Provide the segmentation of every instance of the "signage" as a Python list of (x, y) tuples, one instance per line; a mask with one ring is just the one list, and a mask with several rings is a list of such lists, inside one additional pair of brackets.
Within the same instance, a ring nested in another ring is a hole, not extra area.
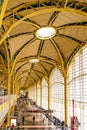
[(11, 126), (14, 126), (12, 125), (16, 126), (17, 124), (17, 118), (18, 117), (12, 116), (10, 120), (11, 122)]

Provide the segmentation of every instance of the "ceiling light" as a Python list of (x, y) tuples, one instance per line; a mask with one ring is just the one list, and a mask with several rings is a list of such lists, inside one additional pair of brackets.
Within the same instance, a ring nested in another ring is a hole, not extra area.
[(44, 39), (42, 40), (46, 39), (49, 39), (55, 36), (56, 32), (55, 28), (54, 27), (50, 27), (46, 26), (48, 27), (43, 27), (37, 30), (36, 33), (36, 37), (40, 39)]
[(29, 62), (32, 63), (38, 63), (39, 61), (39, 59), (30, 59)]

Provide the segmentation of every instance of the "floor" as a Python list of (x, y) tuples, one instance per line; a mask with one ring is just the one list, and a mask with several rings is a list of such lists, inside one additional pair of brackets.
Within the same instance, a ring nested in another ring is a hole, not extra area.
[(59, 130), (61, 130), (57, 128), (51, 123), (53, 122), (51, 122), (47, 119), (43, 113), (39, 112), (35, 113), (38, 109), (32, 104), (30, 102), (23, 98), (19, 99), (21, 100), (18, 100), (14, 110), (14, 114), (13, 112), (11, 116), (16, 117), (16, 127), (15, 127), (12, 129), (12, 121), (11, 123), (11, 127), (6, 128), (8, 127), (6, 127), (0, 128), (0, 130)]
[(16, 112), (19, 112), (15, 114), (17, 114), (17, 127), (18, 125), (17, 129), (22, 130), (56, 130), (55, 126), (46, 118), (45, 117), (42, 113), (28, 112), (30, 109), (30, 111), (34, 110), (38, 110), (33, 106), (35, 105), (31, 105), (30, 102), (27, 101), (23, 99), (19, 100), (21, 101), (18, 101), (17, 105)]

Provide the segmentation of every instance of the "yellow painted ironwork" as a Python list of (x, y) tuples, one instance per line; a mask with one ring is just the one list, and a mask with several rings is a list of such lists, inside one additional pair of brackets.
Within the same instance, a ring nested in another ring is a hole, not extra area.
[(4, 0), (2, 6), (0, 17), (0, 27), (1, 27), (4, 16), (8, 2), (8, 0)]
[(7, 119), (7, 125), (10, 125), (10, 111), (11, 113), (10, 107), (11, 103), (10, 105), (11, 101), (11, 96), (10, 98), (11, 94), (11, 78), (10, 73), (11, 69), (10, 58), (7, 45), (7, 44), (6, 40), (5, 43), (4, 41), (5, 45), (7, 56), (7, 67), (8, 65), (7, 70), (8, 82), (7, 80), (8, 84), (7, 88), (8, 90), (8, 102), (9, 104), (8, 105), (9, 107)]
[[(10, 98), (11, 94), (11, 91), (10, 93), (11, 89), (11, 77), (9, 75), (10, 72), (8, 71), (8, 95), (9, 107), (7, 119), (7, 124), (9, 127), (10, 123), (10, 115), (11, 111), (10, 109), (10, 105), (11, 101), (10, 103), (11, 96)], [(8, 67), (8, 70), (10, 69), (9, 65)]]
[(64, 80), (64, 107), (65, 111), (64, 109), (65, 115), (65, 124), (69, 123), (68, 122), (68, 109), (67, 106), (68, 108), (67, 100), (68, 102), (67, 98), (68, 94), (67, 83), (67, 69), (65, 67)]
[(64, 8), (65, 7), (66, 7), (69, 0), (65, 0)]
[[(14, 95), (16, 93), (14, 92), (14, 85), (15, 85), (14, 75), (12, 76), (12, 82), (13, 84), (12, 84), (12, 94)], [(14, 103), (13, 102), (12, 111), (14, 112)], [(13, 101), (14, 102), (14, 101)]]
[[(17, 60), (18, 54), (14, 60), (14, 62), (13, 62), (11, 71), (10, 76), (12, 76), (14, 71), (14, 70)], [(30, 43), (34, 42), (33, 41), (34, 39), (35, 41), (35, 38), (31, 40)], [(19, 55), (21, 52), (20, 50)], [(22, 50), (22, 49), (21, 48), (21, 50)]]
[(42, 108), (42, 83), (40, 81), (40, 105)]
[(51, 41), (55, 47), (58, 53), (61, 60), (62, 66), (64, 69), (64, 64), (63, 55), (60, 50), (52, 38)]
[(14, 88), (15, 88), (14, 92), (17, 96), (18, 97), (20, 89), (20, 86), (17, 81), (15, 81), (15, 85)]
[[(85, 16), (86, 17), (87, 17), (87, 13), (80, 10), (78, 10), (70, 8), (66, 7), (68, 8), (61, 8), (53, 7), (49, 7), (49, 8), (36, 11), (32, 13), (25, 16), (13, 24), (11, 26), (5, 33), (2, 39), (0, 40), (0, 44), (2, 44), (2, 43), (6, 37), (14, 27), (18, 25), (18, 24), (23, 22), (26, 18), (30, 18), (35, 16), (39, 14), (42, 14), (48, 12), (58, 11), (63, 12), (68, 12), (66, 11), (73, 13), (74, 13)], [(31, 24), (32, 24), (32, 23), (31, 22)]]
[(38, 102), (38, 88), (36, 83), (36, 105)]
[(83, 47), (87, 44), (87, 40), (83, 41), (81, 48), (79, 45), (77, 48), (76, 48), (70, 56), (70, 57), (67, 63), (67, 67), (69, 67), (73, 60), (77, 52), (79, 52), (82, 48)]
[(51, 93), (50, 86), (50, 81), (48, 77), (48, 109), (50, 109), (50, 91)]
[(1, 55), (0, 55), (4, 68), (6, 74), (7, 74), (7, 70), (3, 59)]
[[(76, 9), (72, 9), (67, 7), (68, 8), (59, 8), (55, 7), (56, 8), (52, 7), (53, 8), (48, 7), (50, 8), (46, 9), (39, 10), (25, 16), (16, 22), (12, 23), (12, 24), (5, 34), (4, 35), (0, 42), (1, 45), (2, 43), (5, 39), (6, 37), (10, 32), (13, 28), (22, 22), (25, 22), (22, 20), (28, 19), (26, 18), (30, 18), (39, 14), (42, 14), (46, 12), (60, 11), (61, 12), (67, 11), (73, 13), (74, 13), (85, 16), (86, 17), (87, 17), (87, 13), (77, 9), (76, 11)], [(8, 94), (9, 104), (8, 119), (7, 117), (8, 121), (8, 126), (10, 122), (10, 104), (11, 88), (11, 79), (12, 73), (14, 70), (15, 64), (16, 66), (17, 56), (15, 59), (12, 67), (12, 71), (11, 68), (10, 60), (9, 56), (7, 47), (6, 46), (7, 56), (8, 65), (7, 70), (8, 68), (7, 72), (8, 70), (7, 76), (8, 74)], [(67, 94), (68, 96), (67, 92), (68, 94), (67, 89), (67, 69), (65, 69), (64, 78), (64, 98), (65, 114), (65, 122), (67, 125), (67, 116), (68, 118), (67, 111)], [(0, 27), (1, 27), (4, 15), (8, 1), (9, 0), (5, 0), (3, 1), (2, 10), (0, 16)], [(48, 109), (50, 109), (50, 83), (48, 79)], [(64, 63), (63, 58), (60, 52), (57, 47), (56, 45), (55, 48), (56, 48), (62, 62), (62, 67), (64, 67)], [(41, 84), (40, 91), (40, 106), (42, 106), (42, 86)], [(38, 94), (38, 90), (36, 85), (36, 102), (37, 104)], [(68, 61), (70, 62), (77, 51), (75, 51), (71, 57), (72, 58)], [(17, 86), (17, 91), (16, 89), (17, 96), (19, 92), (19, 86)], [(14, 90), (14, 80), (13, 83), (13, 94), (15, 93)], [(68, 1), (69, 0), (65, 0), (65, 7), (66, 7), (66, 5)], [(33, 99), (34, 97), (34, 90), (33, 92)], [(54, 43), (53, 39), (52, 41), (51, 39), (52, 43)], [(34, 23), (31, 22), (32, 26)], [(40, 26), (35, 25), (38, 27)], [(11, 13), (10, 10), (9, 13)], [(49, 62), (51, 62), (50, 60)]]

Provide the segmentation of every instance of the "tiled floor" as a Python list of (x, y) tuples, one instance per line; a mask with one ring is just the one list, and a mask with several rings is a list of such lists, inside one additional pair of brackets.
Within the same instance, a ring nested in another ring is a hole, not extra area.
[[(46, 118), (46, 122), (44, 116), (43, 117), (42, 113), (25, 113), (27, 112), (23, 113), (19, 112), (21, 113), (19, 116), (20, 124), (19, 128), (16, 129), (23, 130), (56, 130), (56, 128), (51, 124), (53, 123), (49, 122)], [(31, 109), (29, 110), (35, 109), (37, 108), (33, 108), (35, 107), (29, 104), (27, 104), (26, 105), (25, 100), (23, 104), (23, 101), (21, 102), (20, 103), (18, 106), (19, 106), (18, 111), (25, 109), (29, 109), (27, 110)], [(49, 128), (48, 126), (48, 128), (44, 126), (48, 125), (47, 126), (49, 125), (54, 127), (53, 128), (51, 127)], [(22, 129), (22, 126), (26, 126), (24, 127)], [(32, 128), (27, 127), (29, 126)], [(36, 117), (35, 118), (35, 119), (32, 118)], [(42, 127), (43, 125), (44, 127), (45, 128)], [(40, 128), (41, 127), (43, 128)]]
[[(57, 130), (53, 124), (52, 126), (52, 123), (41, 113), (36, 113), (30, 112), (32, 113), (27, 112), (29, 113), (23, 112), (23, 110), (34, 110), (32, 109), (36, 110), (37, 109), (33, 107), (35, 106), (33, 106), (29, 103), (25, 103), (27, 102), (25, 100), (21, 100), (20, 103), (18, 103), (16, 107), (17, 107), (15, 113), (17, 117), (17, 127), (16, 127), (12, 130)], [(11, 130), (11, 128), (7, 128), (5, 129), (0, 129), (1, 130)]]

